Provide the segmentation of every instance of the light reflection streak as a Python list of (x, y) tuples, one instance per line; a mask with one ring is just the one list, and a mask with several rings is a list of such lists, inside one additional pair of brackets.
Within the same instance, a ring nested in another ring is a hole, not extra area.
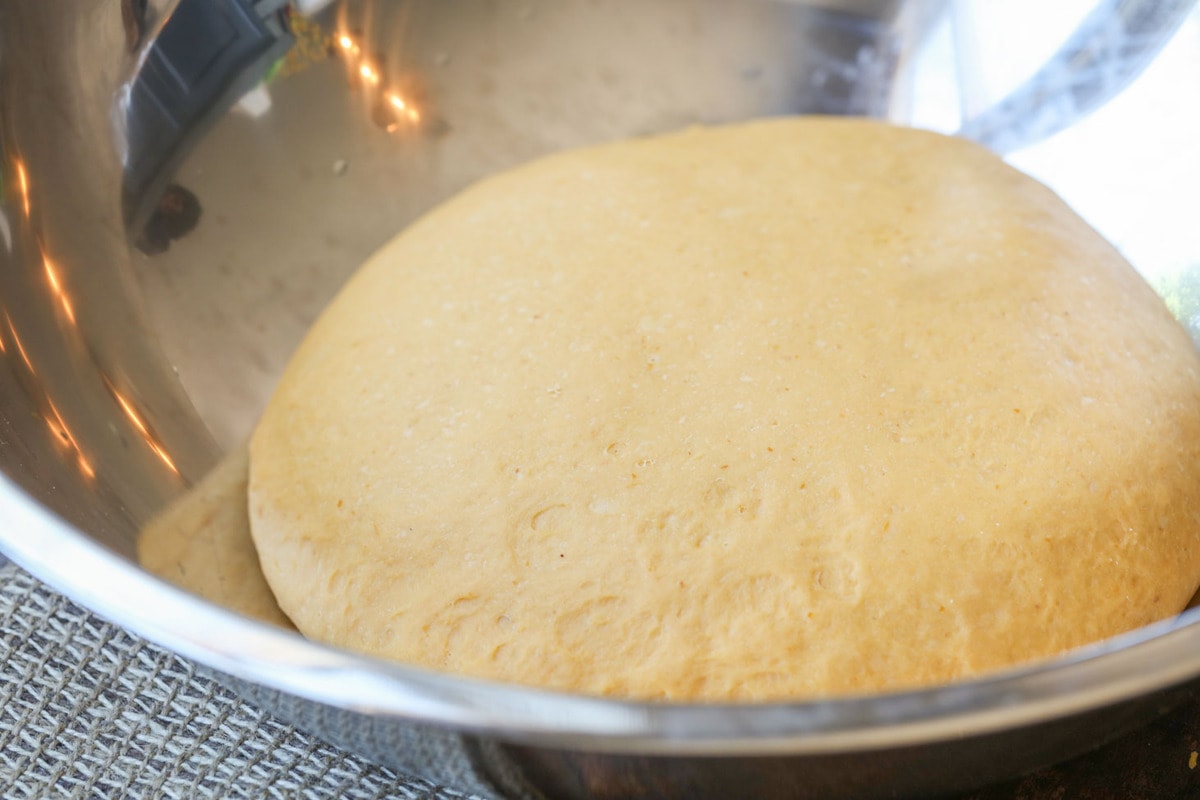
[(159, 457), (172, 472), (178, 475), (179, 471), (171, 458), (162, 447), (153, 441), (147, 440), (147, 443), (152, 451)]
[(73, 305), (67, 296), (65, 294), (60, 297), (60, 301), (64, 312), (68, 320), (73, 326), (77, 324), (77, 322)]
[(31, 215), (30, 188), (28, 177), (24, 163), (19, 159), (14, 161), (17, 179), (18, 189), (21, 196), (24, 213), (27, 218)]
[(372, 86), (378, 85), (380, 81), (380, 74), (370, 65), (365, 63), (360, 66), (359, 71), (360, 75)]
[[(44, 405), (40, 415), (50, 431), (53, 439), (58, 442), (60, 447), (65, 445), (73, 455), (76, 467), (86, 480), (93, 480), (96, 476), (96, 471), (56, 405), (43, 388), (39, 393), (44, 400)], [(75, 315), (73, 307), (63, 291), (61, 281), (52, 263), (42, 253), (49, 283), (63, 304), (63, 308), (71, 322), (75, 323)], [(16, 328), (11, 316), (6, 310), (3, 314), (12, 342), (31, 376), (37, 377), (37, 372)], [(8, 355), (8, 348), (3, 336), (0, 336), (0, 353)]]
[(149, 430), (136, 411), (125, 397), (114, 389), (113, 393), (120, 406), (133, 423), (139, 432), (145, 437), (149, 436)]
[(74, 326), (77, 321), (72, 302), (64, 288), (56, 267), (43, 250), (42, 255), (44, 268), (52, 290), (59, 302), (68, 321)]
[(60, 282), (57, 275), (57, 271), (51, 261), (43, 253), (43, 259), (44, 267), (52, 288), (56, 294), (61, 294), (62, 290)]
[(50, 413), (43, 416), (53, 435), (59, 440), (68, 445), (75, 454), (77, 467), (86, 478), (91, 479), (95, 477), (95, 471), (83, 452), (81, 447), (53, 402), (47, 398), (47, 403)]
[[(383, 83), (383, 78), (377, 66), (364, 56), (362, 46), (347, 32), (342, 32), (336, 35), (335, 40), (343, 55), (349, 69), (360, 78), (369, 89), (379, 89)], [(390, 108), (392, 120), (381, 124), (389, 134), (397, 132), (400, 128), (401, 123), (411, 126), (419, 123), (423, 116), (413, 101), (394, 88), (385, 88), (382, 94), (382, 98)]]
[(178, 475), (179, 471), (172, 459), (159, 442), (131, 401), (115, 388), (111, 381), (105, 378), (105, 383), (110, 392), (150, 449), (173, 472)]
[(5, 318), (15, 345), (22, 360), (31, 374), (37, 374), (19, 336), (16, 331), (15, 326), (9, 314), (5, 311)]

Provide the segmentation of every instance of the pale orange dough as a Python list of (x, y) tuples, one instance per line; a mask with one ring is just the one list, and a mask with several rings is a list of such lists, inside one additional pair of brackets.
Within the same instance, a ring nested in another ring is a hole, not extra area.
[(141, 530), (137, 545), (138, 561), (149, 571), (208, 600), (254, 618), (286, 628), (294, 627), (280, 609), (261, 571), (251, 535), (247, 509), (248, 453), (244, 446), (231, 452), (196, 486), (180, 496)]
[(432, 669), (585, 693), (677, 700), (800, 698), (934, 684), (1058, 653), (1179, 612), (1200, 583), (1200, 362), (1186, 334), (1126, 261), (1049, 190), (966, 141), (864, 121), (805, 118), (702, 129), (556, 155), (479, 183), (431, 213), (381, 249), (322, 316), (293, 360), (251, 443), (250, 507), (254, 539), (278, 602), (307, 636)]

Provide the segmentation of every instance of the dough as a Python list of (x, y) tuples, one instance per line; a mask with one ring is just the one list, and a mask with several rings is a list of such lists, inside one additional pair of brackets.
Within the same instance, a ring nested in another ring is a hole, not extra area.
[(860, 120), (797, 118), (697, 130), (555, 155), (482, 182), (429, 214), (383, 248), (344, 289), (296, 353), (251, 443), (251, 526), (265, 573), (282, 607), (306, 636), (432, 669), (585, 693), (671, 700), (751, 700), (824, 696), (934, 684), (1059, 653), (1181, 611), (1200, 581), (1200, 363), (1187, 335), (1129, 265), (1049, 190), (967, 141)]
[(232, 610), (268, 623), (294, 630), (293, 626), (280, 609), (261, 571), (251, 536), (247, 508), (248, 455), (246, 447), (240, 447), (229, 454), (200, 482), (147, 524), (138, 538), (138, 561), (150, 572), (182, 588)]

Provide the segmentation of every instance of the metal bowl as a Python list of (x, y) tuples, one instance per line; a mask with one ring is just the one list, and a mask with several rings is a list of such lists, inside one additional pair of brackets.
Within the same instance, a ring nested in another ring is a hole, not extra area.
[[(950, 101), (920, 66), (947, 30), (962, 37), (964, 3), (671, 0), (359, 0), (301, 17), (274, 0), (29, 0), (0, 6), (0, 146), (4, 150), (0, 235), (0, 549), (32, 573), (107, 618), (203, 664), (246, 696), (314, 733), (389, 765), (496, 797), (898, 797), (964, 788), (1075, 754), (1169, 706), (1176, 687), (1200, 675), (1200, 617), (1196, 611), (1044, 663), (925, 691), (794, 703), (699, 705), (622, 702), (486, 683), (384, 663), (317, 644), (191, 595), (151, 575), (136, 563), (140, 527), (247, 437), (290, 351), (341, 283), (373, 250), (423, 211), (482, 175), (554, 149), (701, 123), (780, 113), (858, 113), (955, 129), (1003, 150), (1018, 149), (1070, 126), (1137, 76), (1190, 13), (1188, 2), (1101, 2), (1055, 55), (974, 110), (961, 73)], [(1181, 318), (1192, 319), (1193, 262), (1148, 257), (1135, 265), (1158, 276)], [(1110, 156), (1116, 166), (1153, 146), (1143, 136)], [(1168, 201), (1118, 197), (1128, 207)], [(1200, 257), (1184, 231), (1184, 256)], [(1191, 189), (1170, 202), (1196, 203)]]

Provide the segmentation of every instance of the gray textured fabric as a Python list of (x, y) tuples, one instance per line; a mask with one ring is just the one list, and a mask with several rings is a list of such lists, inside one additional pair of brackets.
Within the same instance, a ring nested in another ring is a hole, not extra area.
[(0, 788), (3, 798), (319, 798), (439, 800), (469, 796), (402, 776), (331, 747), (249, 705), (180, 658), (99, 619), (60, 596), (14, 566), (0, 562)]

